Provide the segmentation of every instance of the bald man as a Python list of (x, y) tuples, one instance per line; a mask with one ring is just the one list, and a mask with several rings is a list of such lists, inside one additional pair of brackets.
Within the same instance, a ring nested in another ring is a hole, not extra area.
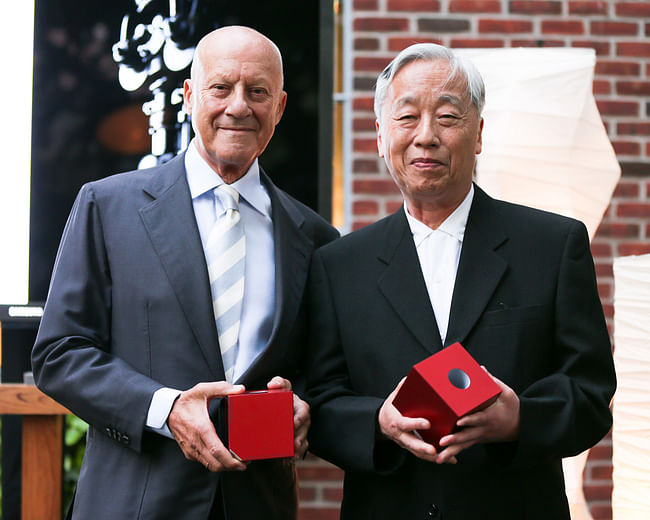
[[(283, 89), (281, 53), (272, 41), (250, 28), (231, 26), (211, 32), (198, 43), (190, 77), (184, 84), (184, 100), (196, 134), (187, 151), (162, 166), (116, 175), (83, 186), (76, 200), (61, 241), (46, 307), (31, 358), (37, 386), (89, 423), (87, 446), (71, 514), (72, 519), (292, 519), (297, 511), (295, 468), (292, 460), (276, 459), (245, 464), (233, 457), (218, 436), (218, 409), (223, 396), (246, 390), (294, 387), (294, 423), (296, 456), (306, 452), (309, 408), (299, 397), (299, 372), (306, 331), (304, 297), (309, 261), (315, 248), (336, 238), (337, 232), (314, 212), (274, 186), (257, 162), (282, 116), (287, 97)], [(236, 218), (245, 246), (237, 265), (244, 265), (234, 284), (241, 288), (226, 318), (220, 313), (222, 297), (235, 294), (217, 281), (213, 271), (214, 252), (226, 239), (211, 232), (229, 218)]]

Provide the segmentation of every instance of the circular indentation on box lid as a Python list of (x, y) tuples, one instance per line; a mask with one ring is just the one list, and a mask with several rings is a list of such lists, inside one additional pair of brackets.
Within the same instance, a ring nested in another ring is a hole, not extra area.
[(448, 378), (451, 384), (455, 387), (461, 389), (465, 389), (469, 387), (471, 382), (469, 376), (466, 372), (461, 369), (457, 368), (452, 368), (448, 374)]

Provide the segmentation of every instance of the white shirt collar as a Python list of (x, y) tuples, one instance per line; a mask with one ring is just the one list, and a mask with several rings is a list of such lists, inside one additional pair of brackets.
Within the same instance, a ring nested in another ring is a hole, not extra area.
[[(193, 200), (225, 182), (200, 155), (193, 138), (188, 147), (185, 157), (185, 165), (190, 193)], [(263, 215), (271, 217), (271, 206), (269, 197), (261, 181), (258, 160), (256, 158), (246, 173), (232, 185), (246, 202)]]
[(457, 239), (461, 243), (463, 242), (464, 234), (469, 214), (474, 194), (474, 189), (472, 184), (468, 193), (461, 203), (436, 230), (432, 229), (425, 224), (410, 215), (406, 206), (406, 201), (404, 204), (404, 208), (409, 226), (411, 230), (416, 247), (418, 247), (433, 231), (439, 231)]

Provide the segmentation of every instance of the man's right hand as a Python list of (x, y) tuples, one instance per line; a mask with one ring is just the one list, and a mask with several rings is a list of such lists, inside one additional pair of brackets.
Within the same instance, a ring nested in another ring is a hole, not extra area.
[[(428, 461), (435, 462), (438, 454), (434, 446), (424, 441), (416, 432), (416, 430), (425, 430), (430, 428), (430, 422), (423, 418), (412, 418), (403, 416), (392, 403), (405, 379), (404, 377), (387, 398), (381, 407), (378, 416), (378, 421), (381, 433), (417, 457)], [(451, 457), (447, 462), (454, 464), (456, 463), (455, 457)]]
[(221, 441), (217, 434), (208, 412), (208, 407), (210, 399), (223, 397), (227, 395), (240, 393), (244, 391), (244, 385), (233, 385), (224, 381), (208, 383), (200, 383), (181, 393), (174, 403), (167, 420), (168, 427), (188, 460), (195, 460), (212, 472), (240, 470), (246, 470), (246, 465), (234, 457)]

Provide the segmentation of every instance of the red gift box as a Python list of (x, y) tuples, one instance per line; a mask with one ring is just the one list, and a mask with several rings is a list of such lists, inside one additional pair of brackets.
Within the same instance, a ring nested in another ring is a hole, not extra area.
[(289, 457), (294, 457), (293, 396), (293, 392), (288, 390), (268, 390), (247, 392), (227, 396), (227, 445), (233, 455), (244, 461)]
[(457, 420), (492, 403), (502, 391), (488, 374), (459, 343), (455, 343), (413, 366), (393, 402), (402, 415), (414, 418), (426, 418), (432, 426), (429, 430), (417, 430), (422, 439), (440, 449), (439, 440), (455, 430)]

